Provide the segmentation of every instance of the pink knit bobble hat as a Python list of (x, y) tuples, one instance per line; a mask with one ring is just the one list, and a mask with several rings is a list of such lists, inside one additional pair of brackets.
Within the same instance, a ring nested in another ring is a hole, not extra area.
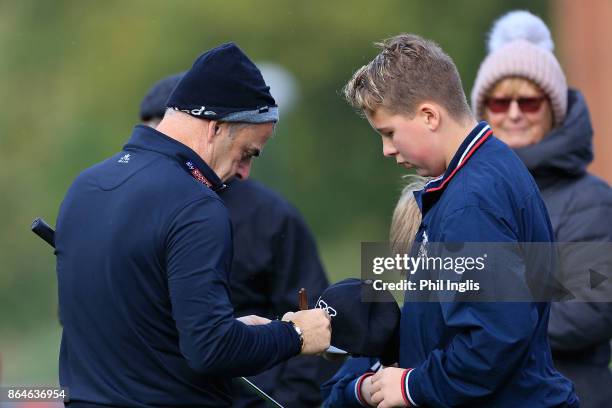
[(481, 64), (471, 94), (472, 106), (477, 118), (484, 118), (484, 104), (487, 93), (495, 86), (498, 81), (507, 77), (523, 77), (530, 80), (539, 86), (545, 93), (549, 97), (554, 117), (555, 127), (560, 125), (565, 118), (567, 109), (567, 95), (568, 89), (565, 76), (557, 60), (553, 54), (554, 46), (549, 29), (540, 18), (526, 11), (514, 11), (506, 14), (496, 21), (489, 36), (488, 47), (489, 54)]

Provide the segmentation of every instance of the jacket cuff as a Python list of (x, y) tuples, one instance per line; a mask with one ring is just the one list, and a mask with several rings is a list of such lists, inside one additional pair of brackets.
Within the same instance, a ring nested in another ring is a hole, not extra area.
[(369, 377), (375, 374), (374, 372), (368, 372), (358, 377), (355, 381), (354, 392), (356, 400), (358, 401), (360, 405), (364, 407), (368, 407), (370, 406), (363, 398), (361, 392), (361, 387), (364, 380)]
[[(414, 371), (413, 367), (404, 371), (401, 382), (402, 386), (402, 395), (405, 403), (407, 407), (418, 407), (418, 405), (414, 399), (414, 393), (411, 393), (411, 389), (410, 385), (411, 375)], [(414, 375), (412, 379), (414, 382)]]
[(369, 376), (375, 374), (372, 372), (368, 372), (354, 379), (347, 384), (343, 391), (344, 393), (344, 400), (345, 407), (369, 407), (369, 405), (361, 399), (360, 389), (362, 381)]
[[(279, 337), (283, 340), (279, 341), (279, 353), (286, 359), (300, 354), (302, 346), (300, 337), (292, 324), (288, 322), (278, 321), (273, 321), (268, 325), (278, 326), (279, 335), (281, 331), (282, 333)], [(286, 335), (287, 332), (289, 336)]]

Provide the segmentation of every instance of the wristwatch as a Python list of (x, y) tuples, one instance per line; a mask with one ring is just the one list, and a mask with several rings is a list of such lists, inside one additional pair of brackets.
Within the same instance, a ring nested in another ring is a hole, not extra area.
[(304, 345), (304, 339), (302, 330), (292, 321), (290, 319), (288, 322), (290, 323), (298, 335), (300, 340), (300, 352), (303, 351)]

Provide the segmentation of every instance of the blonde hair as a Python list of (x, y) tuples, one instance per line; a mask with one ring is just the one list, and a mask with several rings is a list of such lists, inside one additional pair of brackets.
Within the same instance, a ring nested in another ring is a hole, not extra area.
[(534, 82), (526, 78), (517, 76), (511, 76), (503, 78), (498, 81), (487, 91), (486, 96), (488, 97), (492, 96), (496, 92), (504, 92), (515, 97), (519, 96), (518, 92), (525, 86), (528, 86), (532, 90), (537, 92), (541, 95), (547, 97), (547, 96), (540, 86), (539, 86)]
[(457, 69), (450, 57), (434, 42), (412, 34), (402, 34), (374, 44), (382, 50), (371, 62), (358, 69), (343, 90), (345, 98), (350, 105), (363, 112), (370, 114), (380, 107), (392, 114), (401, 114), (414, 115), (419, 103), (426, 101), (432, 101), (445, 108), (454, 119), (459, 120), (471, 114)]
[(405, 176), (407, 180), (407, 184), (402, 191), (393, 213), (390, 231), (390, 239), (391, 249), (393, 254), (404, 254), (409, 251), (414, 241), (417, 232), (422, 220), (422, 214), (414, 196), (414, 192), (421, 190), (429, 179), (415, 175)]

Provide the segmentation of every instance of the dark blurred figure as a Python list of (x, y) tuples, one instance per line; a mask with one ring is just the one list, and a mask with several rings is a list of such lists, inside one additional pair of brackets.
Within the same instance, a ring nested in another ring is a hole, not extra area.
[[(299, 211), (281, 196), (257, 181), (248, 178), (248, 169), (238, 167), (236, 176), (227, 183), (227, 188), (218, 192), (228, 209), (233, 228), (234, 251), (230, 282), (232, 300), (236, 317), (254, 314), (272, 319), (279, 318), (288, 310), (298, 310), (298, 289), (307, 288), (311, 308), (322, 292), (329, 284), (319, 256), (314, 239)], [(317, 407), (321, 404), (320, 385), (335, 373), (340, 364), (327, 361), (320, 357), (298, 356), (249, 379), (280, 403), (288, 407)], [(151, 88), (142, 101), (140, 109), (140, 116), (142, 123), (155, 128), (164, 115), (166, 100), (183, 75), (179, 73), (162, 79)], [(233, 407), (266, 407), (265, 401), (235, 381)]]
[[(593, 159), (592, 142), (593, 131), (586, 102), (579, 91), (568, 88), (564, 74), (552, 51), (553, 45), (549, 30), (539, 18), (525, 11), (510, 12), (495, 23), (489, 38), (489, 54), (481, 65), (472, 92), (472, 106), (477, 117), (490, 123), (496, 136), (511, 146), (530, 171), (538, 185), (548, 210), (557, 242), (612, 242), (612, 191), (606, 182), (588, 173), (587, 167)], [(610, 343), (612, 336), (612, 303), (603, 302), (567, 301), (551, 303), (549, 329), (549, 337), (556, 369), (573, 381), (583, 408), (608, 407), (612, 405), (612, 377), (609, 368), (611, 354)], [(584, 276), (585, 271), (592, 270), (607, 276), (605, 266), (607, 254), (587, 254), (567, 247), (561, 254), (562, 273), (568, 276)]]

